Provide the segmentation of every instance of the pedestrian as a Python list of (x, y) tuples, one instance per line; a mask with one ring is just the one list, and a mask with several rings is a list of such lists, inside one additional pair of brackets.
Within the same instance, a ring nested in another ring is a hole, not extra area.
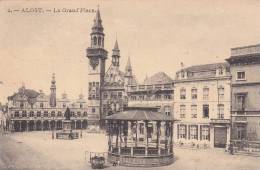
[(229, 150), (231, 155), (234, 155), (234, 149), (232, 141), (229, 146)]

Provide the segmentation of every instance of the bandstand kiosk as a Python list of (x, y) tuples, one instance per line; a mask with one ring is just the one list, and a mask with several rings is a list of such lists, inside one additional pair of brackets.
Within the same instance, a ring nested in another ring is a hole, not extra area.
[(124, 111), (120, 113), (111, 115), (106, 117), (107, 122), (108, 144), (108, 161), (112, 163), (117, 162), (123, 166), (135, 166), (142, 167), (159, 166), (168, 165), (174, 162), (173, 145), (173, 125), (174, 121), (172, 117), (165, 114), (157, 111), (157, 108), (143, 108), (137, 107), (135, 108), (128, 108)]

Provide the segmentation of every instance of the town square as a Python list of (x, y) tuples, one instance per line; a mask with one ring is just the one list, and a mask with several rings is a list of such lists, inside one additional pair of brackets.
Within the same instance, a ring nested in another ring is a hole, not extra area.
[[(2, 154), (5, 153), (5, 156), (1, 155), (0, 164), (3, 170), (22, 169), (30, 170), (47, 169), (72, 170), (76, 169), (78, 170), (91, 169), (89, 162), (89, 152), (107, 152), (107, 136), (104, 134), (99, 134), (83, 133), (83, 138), (74, 141), (62, 140), (53, 140), (51, 137), (51, 132), (30, 132), (28, 133), (22, 133), (5, 136), (1, 136), (1, 143), (0, 150)], [(190, 149), (174, 148), (175, 159), (173, 164), (166, 166), (150, 168), (153, 169), (164, 170), (168, 169), (179, 170), (183, 169), (192, 170), (209, 170), (207, 169), (218, 170), (222, 169), (229, 170), (235, 170), (239, 169), (244, 170), (257, 170), (259, 166), (259, 157), (255, 157), (240, 155), (231, 155), (223, 150), (221, 149)], [(132, 167), (122, 167), (124, 166), (113, 167), (112, 164), (107, 164), (105, 169), (142, 169), (144, 168)]]
[[(129, 169), (136, 169), (215, 170), (260, 170), (260, 75), (260, 35), (255, 17), (260, 16), (260, 3), (245, 1), (216, 2), (212, 4), (203, 0), (197, 2), (191, 1), (139, 2), (146, 7), (135, 7), (130, 1), (120, 2), (113, 0), (110, 2), (104, 1), (59, 3), (55, 1), (34, 3), (29, 1), (25, 3), (18, 2), (10, 3), (6, 1), (0, 2), (0, 19), (5, 23), (0, 29), (0, 38), (3, 44), (0, 48), (1, 63), (0, 84), (0, 170), (38, 170)], [(22, 9), (38, 9), (26, 12)]]

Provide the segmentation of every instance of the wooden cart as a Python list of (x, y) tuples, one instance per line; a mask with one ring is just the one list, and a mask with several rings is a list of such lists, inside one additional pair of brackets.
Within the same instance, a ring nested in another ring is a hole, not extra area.
[(96, 152), (90, 152), (89, 163), (90, 163), (92, 168), (95, 169), (100, 169), (104, 168), (105, 160), (105, 154), (104, 152), (100, 153)]

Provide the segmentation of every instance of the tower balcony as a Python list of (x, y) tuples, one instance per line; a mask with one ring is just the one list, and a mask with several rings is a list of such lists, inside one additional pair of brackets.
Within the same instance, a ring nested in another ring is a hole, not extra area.
[(100, 57), (106, 59), (107, 57), (107, 51), (105, 49), (101, 48), (94, 48), (90, 47), (86, 49), (87, 55), (88, 58), (95, 57)]

